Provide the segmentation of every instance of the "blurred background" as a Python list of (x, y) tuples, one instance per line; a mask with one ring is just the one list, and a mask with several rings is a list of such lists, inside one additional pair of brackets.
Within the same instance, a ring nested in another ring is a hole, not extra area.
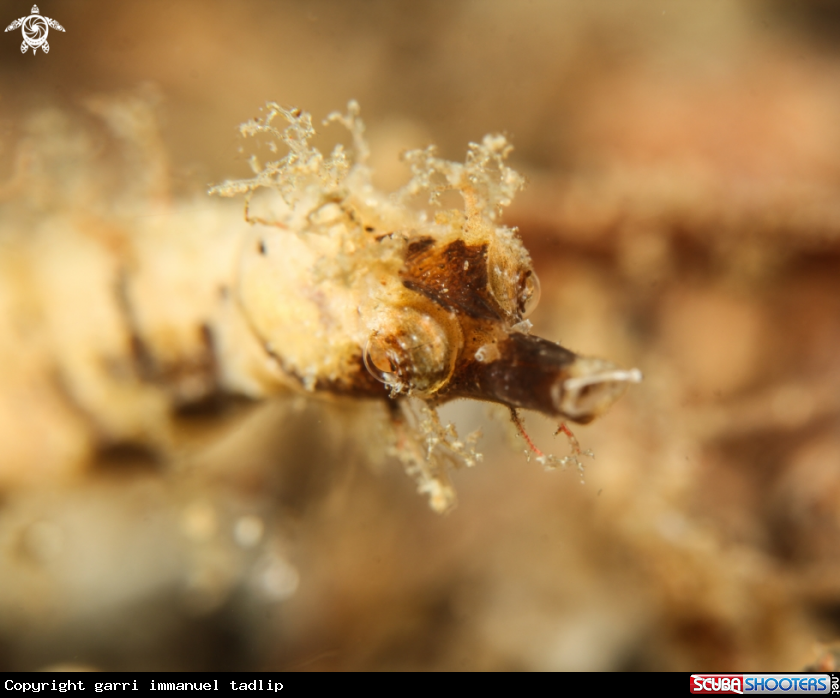
[[(392, 188), (408, 177), (397, 157), (402, 150), (437, 143), (444, 157), (462, 160), (467, 143), (503, 131), (516, 147), (510, 163), (530, 180), (506, 215), (530, 248), (543, 288), (533, 332), (582, 353), (641, 368), (646, 376), (606, 416), (574, 432), (594, 454), (583, 483), (574, 472), (543, 472), (486, 406), (462, 401), (443, 410), (464, 432), (481, 425), (484, 464), (455, 474), (460, 505), (447, 516), (435, 516), (396, 463), (373, 453), (384, 417), (377, 407), (289, 398), (221, 418), (189, 453), (156, 460), (128, 451), (109, 451), (70, 484), (5, 489), (0, 500), (0, 668), (360, 670), (789, 670), (832, 665), (832, 643), (840, 632), (840, 74), (840, 6), (830, 0), (670, 2), (308, 0), (120, 3), (52, 0), (38, 7), (67, 30), (49, 32), (50, 53), (21, 54), (19, 29), (0, 37), (0, 182), (14, 181), (19, 144), (44, 112), (77, 115), (95, 135), (97, 100), (139, 94), (153, 106), (168, 167), (166, 189), (175, 199), (201, 196), (209, 184), (249, 172), (235, 128), (269, 100), (309, 110), (317, 121), (354, 98), (361, 103), (380, 184)], [(542, 448), (564, 455), (568, 446), (548, 421), (527, 414), (528, 431)], [(1, 1), (0, 25), (29, 14), (29, 3)], [(13, 205), (15, 187), (4, 187), (2, 205)]]

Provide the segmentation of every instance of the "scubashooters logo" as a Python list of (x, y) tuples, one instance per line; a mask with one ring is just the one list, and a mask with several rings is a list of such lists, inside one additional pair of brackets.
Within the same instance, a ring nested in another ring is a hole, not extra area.
[(742, 675), (724, 674), (692, 674), (690, 678), (690, 690), (692, 694), (770, 694), (793, 695), (826, 694), (830, 692), (831, 676), (824, 674), (746, 674)]
[(33, 56), (40, 47), (45, 54), (49, 52), (49, 46), (47, 39), (49, 27), (65, 33), (65, 29), (53, 19), (40, 15), (38, 5), (33, 5), (30, 15), (13, 21), (4, 31), (8, 32), (21, 27), (23, 38), (21, 46), (21, 52), (26, 53), (29, 47), (33, 48)]

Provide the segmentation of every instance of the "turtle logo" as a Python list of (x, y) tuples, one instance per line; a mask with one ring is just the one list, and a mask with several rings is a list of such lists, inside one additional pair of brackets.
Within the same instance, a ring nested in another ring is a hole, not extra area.
[(21, 45), (21, 52), (26, 53), (27, 49), (31, 47), (34, 55), (39, 47), (45, 54), (49, 52), (49, 45), (47, 41), (49, 27), (65, 33), (65, 30), (56, 20), (40, 15), (37, 5), (33, 5), (30, 15), (16, 20), (5, 29), (6, 32), (22, 27), (23, 41)]

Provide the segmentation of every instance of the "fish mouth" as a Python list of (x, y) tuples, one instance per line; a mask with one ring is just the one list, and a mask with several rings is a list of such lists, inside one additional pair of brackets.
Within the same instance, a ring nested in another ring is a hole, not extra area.
[(515, 332), (493, 346), (490, 352), (483, 346), (469, 355), (462, 354), (461, 361), (448, 384), (436, 395), (439, 402), (461, 397), (495, 402), (515, 409), (519, 408), (537, 411), (551, 417), (557, 417), (580, 423), (588, 423), (608, 409), (625, 391), (630, 384), (640, 382), (643, 374), (637, 369), (624, 370), (605, 360), (580, 356), (558, 344), (532, 335)]
[(551, 396), (556, 411), (574, 421), (581, 423), (587, 423), (604, 412), (623, 395), (631, 383), (640, 383), (643, 377), (639, 369), (622, 370), (610, 362), (598, 358), (578, 357), (567, 369), (567, 376), (559, 377), (552, 387)]

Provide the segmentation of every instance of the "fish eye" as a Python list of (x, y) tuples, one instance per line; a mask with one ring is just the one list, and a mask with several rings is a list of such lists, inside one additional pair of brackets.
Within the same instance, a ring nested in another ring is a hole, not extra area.
[(536, 274), (533, 270), (529, 270), (526, 274), (523, 283), (523, 287), (519, 296), (519, 305), (522, 319), (529, 317), (533, 313), (539, 302), (541, 294), (541, 286), (538, 278)]
[(364, 364), (373, 377), (389, 386), (397, 393), (426, 394), (433, 393), (447, 381), (452, 372), (456, 353), (443, 327), (429, 315), (411, 308), (396, 311), (383, 328), (376, 331), (369, 337), (364, 353)]

